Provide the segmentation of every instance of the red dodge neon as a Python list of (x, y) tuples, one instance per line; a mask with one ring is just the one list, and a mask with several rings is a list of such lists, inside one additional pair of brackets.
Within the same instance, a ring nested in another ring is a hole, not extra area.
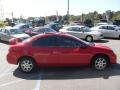
[(11, 64), (19, 64), (20, 70), (27, 73), (33, 71), (37, 66), (44, 67), (56, 67), (61, 66), (59, 67), (66, 66), (77, 66), (86, 65), (90, 65), (96, 69), (98, 70), (102, 70), (106, 68), (108, 65), (117, 63), (116, 62), (116, 56), (115, 54), (109, 47), (101, 45), (90, 43), (86, 42), (75, 37), (67, 34), (53, 33), (48, 33), (44, 34), (41, 34), (28, 39), (24, 41), (19, 43), (15, 43), (15, 40), (11, 40), (10, 43), (11, 44), (7, 56), (7, 61)]

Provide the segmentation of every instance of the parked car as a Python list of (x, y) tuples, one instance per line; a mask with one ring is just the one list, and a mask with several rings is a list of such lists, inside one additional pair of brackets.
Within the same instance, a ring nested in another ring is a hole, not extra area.
[(21, 40), (22, 41), (25, 39), (29, 38), (30, 36), (24, 33), (20, 30), (18, 29), (14, 29), (10, 27), (5, 27), (7, 28), (2, 29), (0, 33), (0, 40), (4, 41), (9, 42), (10, 39), (13, 38), (17, 38)]
[(15, 45), (11, 44), (7, 56), (7, 61), (11, 64), (15, 64), (15, 65), (19, 64), (20, 71), (27, 72), (27, 73), (33, 71), (37, 66), (44, 67), (54, 67), (61, 66), (59, 67), (70, 66), (75, 66), (86, 65), (90, 65), (96, 69), (98, 70), (102, 70), (106, 68), (108, 65), (112, 64), (116, 64), (116, 56), (114, 52), (109, 47), (102, 45), (86, 42), (78, 38), (68, 34), (54, 33), (48, 33), (44, 34), (40, 34), (26, 40), (20, 43), (14, 43)]
[(32, 27), (32, 26), (28, 24), (27, 24), (22, 23), (18, 24), (13, 27), (14, 29), (18, 29), (22, 31), (22, 32), (26, 32), (25, 31), (30, 29), (31, 31)]
[(102, 25), (98, 26), (91, 28), (91, 30), (98, 31), (102, 33), (104, 37), (115, 38), (120, 38), (120, 30), (118, 26), (114, 25)]
[(67, 33), (75, 36), (79, 38), (84, 39), (89, 42), (92, 42), (94, 40), (99, 40), (103, 38), (103, 35), (99, 32), (95, 31), (97, 32), (93, 31), (91, 31), (88, 27), (84, 26), (70, 26), (66, 27), (62, 28), (64, 29), (60, 29), (60, 32)]
[(56, 31), (48, 27), (40, 27), (36, 28), (31, 31), (27, 31), (25, 32), (31, 36), (37, 35), (43, 33), (56, 33)]
[(59, 29), (63, 28), (62, 27), (62, 25), (58, 23), (50, 23), (45, 26), (48, 27), (55, 30), (55, 31), (59, 32)]
[(94, 26), (92, 20), (87, 19), (87, 20), (84, 21), (84, 25), (91, 28), (92, 27)]
[(104, 25), (108, 25), (108, 23), (102, 22), (98, 23), (97, 22), (96, 26)]
[(120, 26), (120, 20), (114, 20), (113, 23), (113, 25), (117, 25)]

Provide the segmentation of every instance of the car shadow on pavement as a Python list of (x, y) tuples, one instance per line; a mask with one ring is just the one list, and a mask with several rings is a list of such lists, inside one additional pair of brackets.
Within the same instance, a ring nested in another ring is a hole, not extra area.
[[(85, 79), (96, 78), (100, 78), (109, 79), (109, 77), (114, 76), (119, 76), (120, 74), (120, 64), (115, 64), (117, 65), (113, 65), (106, 69), (102, 71), (98, 71), (90, 68), (88, 67), (71, 67), (67, 68), (69, 67), (65, 68), (50, 68), (40, 69), (32, 73), (22, 73), (18, 68), (14, 71), (13, 75), (18, 78), (20, 78), (28, 80), (40, 80), (38, 79), (43, 80), (57, 80), (61, 79), (59, 80), (68, 79)], [(39, 77), (41, 78), (38, 78)]]
[(120, 40), (119, 38), (111, 38), (105, 37), (105, 39), (110, 40)]
[(0, 41), (0, 43), (1, 43), (9, 45), (9, 42), (4, 41)]
[(109, 40), (103, 39), (101, 40), (95, 41), (95, 43), (105, 43), (109, 42)]

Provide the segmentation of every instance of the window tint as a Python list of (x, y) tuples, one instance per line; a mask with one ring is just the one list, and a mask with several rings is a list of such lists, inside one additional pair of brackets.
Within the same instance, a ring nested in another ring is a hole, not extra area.
[(111, 26), (108, 26), (108, 30), (115, 30), (115, 28)]
[(32, 45), (35, 46), (40, 46), (44, 47), (48, 46), (46, 47), (56, 46), (56, 37), (54, 36), (48, 36), (46, 37), (38, 38), (38, 39), (34, 41)]
[(10, 35), (10, 33), (7, 29), (5, 33), (8, 35)]
[(52, 28), (53, 29), (55, 30), (58, 29), (57, 25), (53, 25)]
[(81, 28), (75, 27), (72, 27), (68, 28), (68, 31), (74, 31), (81, 32), (83, 30)]
[(2, 29), (1, 32), (4, 33), (5, 33), (6, 29)]
[(45, 29), (43, 28), (41, 29), (39, 29), (38, 32), (41, 33), (45, 33)]
[(108, 29), (107, 26), (102, 26), (100, 27), (98, 28), (100, 29)]
[(24, 29), (29, 28), (29, 25), (24, 25), (23, 27), (22, 25), (20, 29)]
[(68, 37), (59, 36), (57, 39), (59, 40), (57, 40), (58, 42), (58, 46), (61, 47), (80, 47), (81, 45), (79, 41)]
[(45, 32), (54, 32), (54, 30), (53, 29), (45, 28)]

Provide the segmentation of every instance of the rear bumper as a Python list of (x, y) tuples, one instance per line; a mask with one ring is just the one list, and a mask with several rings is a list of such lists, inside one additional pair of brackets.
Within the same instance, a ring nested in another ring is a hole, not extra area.
[(15, 53), (10, 54), (9, 52), (7, 55), (7, 59), (8, 63), (17, 65), (17, 61), (18, 63), (17, 59), (18, 61), (17, 56)]

